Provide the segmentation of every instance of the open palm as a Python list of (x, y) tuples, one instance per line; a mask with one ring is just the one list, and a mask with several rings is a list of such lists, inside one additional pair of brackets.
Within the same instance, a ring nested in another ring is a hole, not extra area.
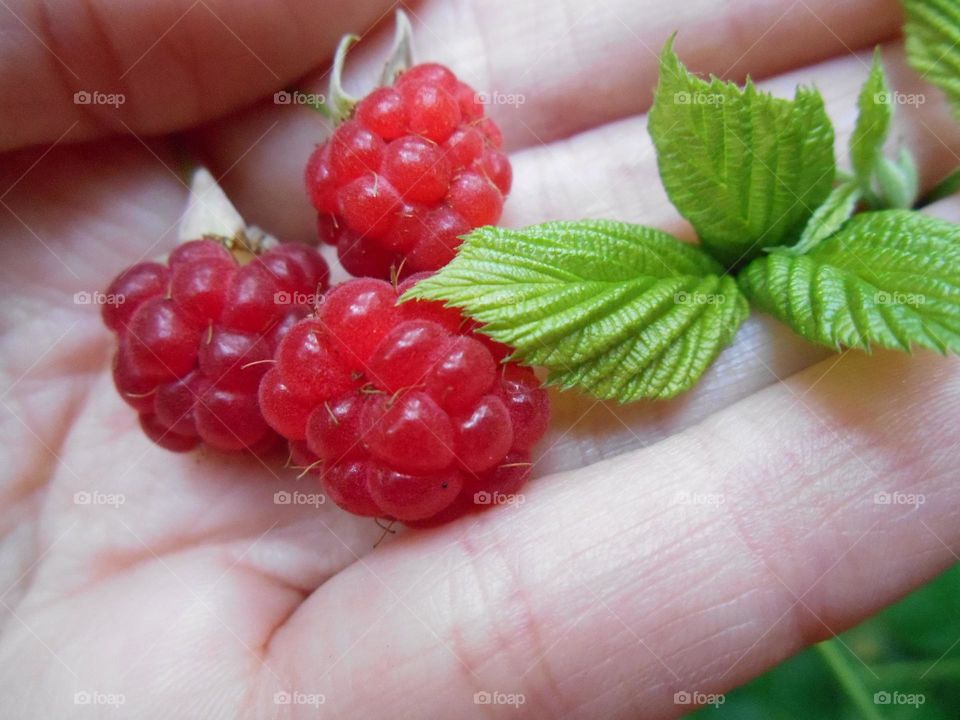
[[(286, 240), (311, 240), (312, 215), (300, 184), (305, 157), (328, 130), (316, 112), (272, 103), (272, 93), (290, 84), (321, 91), (332, 47), (341, 33), (377, 24), (350, 59), (350, 78), (362, 92), (390, 38), (390, 3), (371, 0), (256, 2), (166, 0), (124, 4), (0, 0), (0, 79), (2, 351), (0, 514), (0, 716), (5, 718), (528, 717), (670, 718), (691, 709), (682, 701), (735, 687), (808, 644), (848, 628), (945, 568), (959, 546), (960, 363), (928, 354), (833, 354), (805, 343), (765, 317), (752, 318), (695, 391), (674, 402), (618, 407), (573, 394), (554, 395), (554, 425), (523, 501), (434, 530), (399, 533), (374, 549), (382, 529), (329, 505), (277, 505), (277, 490), (315, 491), (311, 481), (253, 460), (201, 451), (176, 456), (150, 444), (110, 385), (110, 337), (93, 306), (75, 303), (74, 293), (101, 289), (123, 266), (170, 250), (187, 193), (179, 169), (189, 151), (212, 167), (247, 219)], [(896, 34), (901, 19), (894, 0), (696, 0), (665, 6), (657, 0), (592, 3), (427, 1), (411, 6), (420, 58), (448, 63), (471, 85), (520, 99), (489, 108), (504, 130), (516, 175), (503, 223), (518, 225), (560, 218), (611, 217), (686, 232), (660, 187), (644, 117), (656, 76), (656, 50), (679, 29), (678, 51), (694, 68), (741, 80), (748, 72), (778, 93), (806, 81), (821, 87), (845, 144), (872, 44), (887, 41), (885, 59), (900, 90), (925, 93), (925, 105), (900, 109), (900, 133), (919, 158), (927, 183), (960, 162), (960, 136), (935, 93), (905, 68)], [(72, 102), (81, 90), (125, 94), (120, 108)], [(960, 207), (947, 201), (932, 210), (948, 216)]]

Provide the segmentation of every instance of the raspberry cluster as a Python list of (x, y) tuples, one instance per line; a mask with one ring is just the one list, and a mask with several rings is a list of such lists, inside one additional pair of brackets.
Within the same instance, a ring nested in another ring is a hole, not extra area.
[(344, 509), (358, 515), (390, 517), (413, 525), (446, 522), (473, 509), (476, 498), (515, 493), (529, 475), (530, 449), (546, 431), (549, 415), (548, 398), (531, 370), (510, 363), (498, 364), (511, 350), (474, 331), (477, 325), (438, 303), (418, 301), (397, 305), (398, 297), (420, 277), (412, 276), (398, 286), (371, 278), (354, 279), (327, 291), (314, 316), (298, 321), (287, 333), (276, 352), (276, 365), (266, 373), (260, 385), (260, 406), (269, 426), (291, 441), (296, 461), (319, 469), (328, 496)]
[(330, 139), (313, 152), (306, 169), (306, 187), (317, 212), (320, 239), (337, 246), (341, 265), (352, 275), (387, 279), (398, 267), (409, 273), (437, 270), (451, 261), (462, 235), (475, 227), (497, 223), (513, 177), (508, 157), (501, 151), (502, 135), (494, 122), (484, 116), (484, 108), (472, 88), (459, 80), (450, 70), (438, 64), (419, 64), (402, 73), (392, 86), (377, 88), (356, 105), (354, 116), (339, 126)]
[(331, 106), (343, 123), (310, 157), (306, 171), (307, 191), (317, 211), (320, 239), (336, 246), (343, 269), (358, 277), (327, 291), (329, 271), (318, 251), (303, 244), (282, 244), (257, 255), (229, 240), (200, 239), (180, 245), (164, 263), (143, 261), (115, 278), (106, 293), (120, 301), (103, 307), (103, 321), (119, 338), (112, 375), (122, 398), (136, 410), (144, 433), (159, 446), (182, 452), (202, 444), (221, 451), (264, 452), (286, 442), (294, 463), (319, 476), (329, 498), (352, 514), (394, 519), (413, 526), (439, 525), (517, 491), (530, 475), (530, 450), (547, 430), (550, 410), (547, 395), (531, 370), (506, 360), (513, 350), (478, 332), (478, 324), (438, 302), (397, 302), (402, 294), (421, 278), (449, 263), (466, 232), (498, 221), (513, 178), (500, 133), (472, 89), (441, 64), (421, 64), (396, 74), (396, 68), (409, 66), (409, 22), (400, 11), (396, 43), (384, 71), (385, 84), (357, 103), (342, 91), (339, 73), (352, 36), (344, 37), (336, 53), (331, 84)]
[(176, 451), (187, 451), (201, 442), (221, 451), (265, 450), (280, 441), (261, 416), (257, 396), (259, 383), (285, 333), (309, 312), (315, 297), (327, 287), (328, 267), (316, 250), (300, 244), (282, 244), (242, 265), (220, 242), (207, 239), (184, 243), (171, 253), (167, 263), (145, 262), (130, 267), (116, 278), (106, 292), (123, 301), (103, 306), (103, 321), (119, 337), (112, 375), (120, 394), (138, 413), (143, 432), (158, 445)]

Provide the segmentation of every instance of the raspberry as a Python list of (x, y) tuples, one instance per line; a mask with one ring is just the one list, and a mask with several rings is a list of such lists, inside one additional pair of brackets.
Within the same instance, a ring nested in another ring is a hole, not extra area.
[(550, 402), (530, 369), (508, 363), (497, 365), (511, 350), (476, 332), (477, 324), (464, 320), (457, 311), (433, 302), (417, 301), (396, 305), (399, 296), (425, 275), (414, 275), (396, 287), (384, 281), (370, 278), (353, 279), (326, 292), (313, 317), (302, 319), (286, 334), (275, 353), (276, 365), (265, 374), (260, 386), (260, 406), (267, 424), (290, 441), (293, 460), (317, 471), (329, 497), (344, 509), (358, 515), (388, 517), (423, 527), (449, 521), (483, 506), (473, 502), (477, 493), (515, 493), (530, 474), (530, 448), (546, 432)]
[(281, 244), (241, 266), (222, 243), (212, 240), (198, 240), (182, 244), (171, 253), (166, 264), (146, 262), (132, 266), (118, 276), (107, 290), (124, 301), (103, 307), (103, 321), (119, 337), (113, 372), (115, 385), (123, 398), (139, 413), (142, 431), (158, 445), (174, 451), (187, 451), (202, 442), (216, 450), (264, 452), (278, 443), (278, 435), (266, 424), (259, 409), (258, 392), (263, 377), (271, 376), (274, 353), (286, 333), (308, 314), (317, 294), (327, 288), (328, 266), (314, 249), (299, 244)]
[(306, 190), (319, 215), (318, 229), (321, 239), (338, 247), (338, 254), (345, 269), (352, 274), (386, 279), (399, 268), (412, 273), (439, 269), (452, 259), (463, 235), (473, 228), (498, 222), (512, 181), (511, 165), (502, 150), (501, 132), (485, 114), (472, 88), (458, 80), (450, 70), (438, 64), (420, 64), (401, 73), (392, 86), (378, 88), (357, 103), (352, 117), (338, 127), (331, 138), (314, 151), (306, 165)]

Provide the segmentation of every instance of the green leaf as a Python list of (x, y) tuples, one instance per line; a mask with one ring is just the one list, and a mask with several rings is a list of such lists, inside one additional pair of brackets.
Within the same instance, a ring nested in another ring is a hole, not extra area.
[(882, 155), (884, 143), (887, 137), (893, 114), (892, 95), (882, 66), (880, 48), (876, 49), (870, 74), (861, 91), (858, 101), (859, 112), (856, 126), (850, 142), (851, 159), (856, 175), (865, 191), (869, 192), (875, 167)]
[(881, 197), (885, 207), (893, 209), (908, 209), (913, 207), (919, 193), (919, 180), (916, 165), (910, 152), (905, 148), (901, 148), (897, 162), (885, 157), (880, 158), (875, 171)]
[(481, 332), (516, 349), (513, 358), (550, 369), (549, 382), (565, 388), (580, 386), (598, 398), (628, 402), (642, 398), (668, 398), (690, 388), (732, 338), (749, 311), (736, 283), (715, 261), (699, 249), (658, 230), (617, 222), (599, 221), (556, 222), (515, 230), (485, 226), (467, 235), (453, 262), (406, 293), (402, 299), (420, 298), (445, 301), (486, 325)]
[(914, 344), (941, 352), (960, 351), (960, 226), (910, 211), (894, 210), (857, 214), (839, 231), (800, 257), (777, 252), (752, 262), (738, 277), (742, 290), (758, 307), (784, 321), (806, 339), (835, 348), (842, 346), (869, 349), (872, 345), (909, 351)]
[(780, 252), (787, 255), (801, 255), (807, 253), (821, 242), (839, 230), (853, 214), (862, 195), (860, 186), (851, 179), (835, 188), (809, 220), (799, 240), (795, 245), (787, 247), (769, 248), (768, 252)]
[(893, 107), (896, 97), (888, 85), (881, 61), (880, 48), (875, 53), (870, 74), (861, 91), (858, 101), (859, 113), (856, 127), (852, 136), (850, 148), (852, 163), (864, 197), (873, 209), (910, 209), (917, 198), (919, 187), (915, 162), (906, 148), (900, 148), (897, 161), (884, 156), (884, 146), (893, 116)]
[(660, 57), (660, 79), (648, 125), (657, 150), (661, 177), (673, 204), (693, 225), (706, 249), (729, 268), (758, 255), (763, 248), (794, 243), (811, 215), (832, 190), (836, 170), (833, 146), (834, 132), (818, 91), (798, 87), (794, 101), (778, 99), (759, 91), (749, 79), (744, 89), (714, 78), (707, 82), (689, 73), (674, 52), (671, 39)]
[(907, 19), (904, 29), (906, 36), (906, 47), (908, 62), (924, 79), (938, 86), (945, 92), (953, 107), (956, 114), (960, 119), (960, 5), (954, 0), (904, 0)]

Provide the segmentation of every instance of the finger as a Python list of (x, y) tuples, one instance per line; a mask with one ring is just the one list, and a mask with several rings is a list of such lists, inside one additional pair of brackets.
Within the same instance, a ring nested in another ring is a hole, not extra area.
[[(701, 0), (671, 6), (669, 10), (654, 0), (589, 4), (568, 2), (537, 2), (520, 5), (503, 0), (469, 9), (461, 4), (428, 3), (414, 12), (418, 56), (446, 63), (474, 87), (487, 93), (488, 111), (501, 125), (510, 148), (537, 145), (619, 118), (648, 110), (657, 80), (658, 56), (666, 38), (677, 31), (677, 49), (694, 70), (742, 81), (748, 73), (760, 78), (875, 44), (896, 34), (902, 17), (895, 2), (868, 3), (857, 0), (841, 4), (819, 1), (788, 5), (772, 0), (740, 0), (724, 3)], [(373, 77), (389, 39), (383, 31), (351, 61), (353, 77)]]
[[(660, 182), (653, 145), (647, 132), (645, 117), (635, 116), (582, 132), (566, 140), (533, 146), (510, 155), (514, 170), (513, 190), (506, 204), (502, 224), (516, 226), (569, 217), (611, 217), (653, 226), (691, 236), (668, 200)], [(214, 168), (231, 169), (225, 185), (245, 216), (282, 237), (306, 241), (315, 238), (315, 214), (306, 197), (302, 179), (304, 163), (320, 133), (316, 112), (267, 109), (216, 126), (205, 138), (206, 157)], [(886, 47), (885, 54), (895, 88), (905, 94), (921, 93), (927, 102), (919, 106), (897, 106), (896, 130), (918, 156), (927, 186), (959, 162), (960, 131), (944, 108), (942, 95), (907, 68), (899, 42)], [(846, 167), (847, 142), (857, 120), (856, 100), (869, 68), (869, 53), (846, 56), (762, 82), (763, 87), (790, 97), (797, 83), (815, 84), (824, 94), (837, 134), (837, 147), (842, 166)]]
[(623, 405), (610, 401), (595, 400), (577, 391), (551, 391), (551, 427), (537, 449), (532, 473), (537, 476), (583, 467), (665, 439), (701, 421), (713, 413), (833, 355), (830, 349), (807, 342), (782, 323), (766, 315), (754, 312), (739, 330), (733, 344), (723, 352), (693, 388), (677, 398), (665, 401), (639, 402)]
[(0, 89), (6, 101), (0, 108), (0, 150), (39, 143), (88, 138), (107, 133), (154, 134), (192, 125), (250, 102), (289, 83), (328, 57), (342, 32), (362, 31), (389, 12), (388, 0), (332, 0), (323, 4), (308, 0), (260, 2), (225, 0), (150, 0), (138, 2), (57, 2), (54, 9), (36, 0), (9, 0), (0, 6), (0, 31), (5, 39), (0, 55)]
[[(678, 49), (693, 69), (741, 80), (748, 74), (764, 77), (875, 44), (896, 34), (902, 17), (894, 0), (870, 3), (864, 0), (836, 3), (823, 0), (785, 5), (777, 0), (741, 0), (724, 3), (696, 0), (664, 10), (662, 3), (616, 1), (597, 4), (543, 1), (521, 4), (500, 0), (476, 6), (465, 3), (430, 2), (412, 9), (418, 59), (446, 63), (478, 90), (487, 93), (488, 112), (502, 126), (508, 147), (517, 148), (545, 143), (649, 108), (657, 78), (657, 58), (665, 39), (678, 30)], [(370, 42), (350, 54), (346, 76), (358, 93), (368, 91), (391, 42), (389, 27), (370, 34)], [(322, 68), (305, 80), (305, 86), (323, 92), (328, 81), (328, 68)], [(314, 122), (310, 131), (315, 141), (321, 131)], [(273, 119), (262, 118), (257, 127), (265, 129)]]
[[(343, 715), (422, 714), (439, 710), (458, 717), (487, 717), (488, 708), (474, 704), (477, 691), (520, 694), (524, 717), (668, 718), (690, 709), (674, 703), (677, 692), (720, 693), (746, 681), (807, 645), (851, 626), (935, 575), (956, 560), (960, 498), (954, 470), (960, 458), (960, 366), (955, 358), (850, 352), (824, 362), (716, 414), (702, 424), (654, 446), (533, 484), (521, 506), (508, 506), (433, 532), (408, 536), (368, 556), (319, 589), (275, 635), (269, 650), (273, 668), (285, 667), (289, 683), (299, 691), (320, 693)], [(890, 493), (912, 504), (886, 503), (877, 493)], [(377, 677), (376, 690), (355, 678)]]
[[(669, 201), (659, 179), (655, 150), (643, 117), (636, 117), (582, 133), (564, 143), (533, 147), (513, 155), (516, 193), (507, 203), (504, 221), (512, 226), (571, 216), (573, 207), (577, 215), (591, 217), (617, 217), (668, 229), (692, 239), (692, 231), (683, 223)], [(960, 128), (953, 120), (942, 93), (927, 84), (907, 66), (901, 42), (884, 45), (883, 59), (894, 88), (904, 97), (920, 97), (924, 102), (896, 106), (892, 144), (903, 143), (914, 153), (921, 171), (921, 182), (927, 187), (960, 162)], [(828, 114), (835, 128), (838, 165), (849, 169), (848, 148), (858, 115), (857, 99), (870, 67), (870, 52), (838, 58), (761, 82), (762, 88), (781, 97), (791, 97), (797, 84), (814, 85), (823, 94)]]

